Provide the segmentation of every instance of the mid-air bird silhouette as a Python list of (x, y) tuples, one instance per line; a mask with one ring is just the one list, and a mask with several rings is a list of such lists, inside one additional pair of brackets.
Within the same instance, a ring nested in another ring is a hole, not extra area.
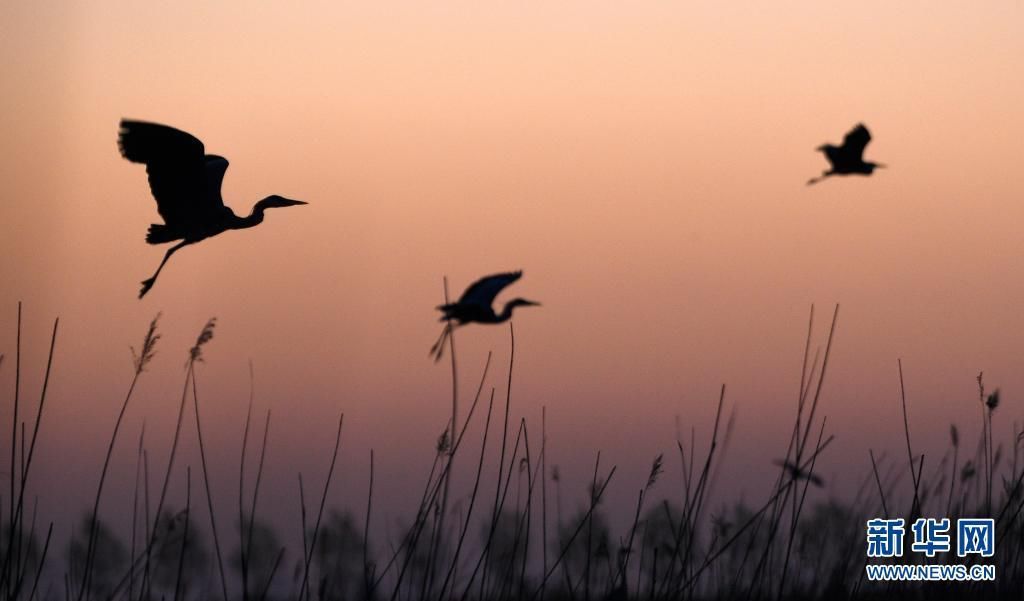
[(232, 229), (241, 229), (256, 226), (264, 220), (264, 209), (300, 205), (307, 203), (274, 195), (266, 197), (255, 204), (249, 216), (241, 217), (224, 205), (221, 195), (221, 185), (229, 162), (221, 156), (205, 154), (203, 143), (192, 135), (171, 127), (154, 123), (128, 120), (121, 120), (118, 145), (122, 156), (129, 161), (146, 165), (152, 195), (156, 199), (159, 213), (165, 223), (150, 225), (145, 241), (150, 244), (158, 244), (181, 240), (169, 249), (152, 277), (142, 282), (139, 299), (148, 292), (171, 255), (183, 247)]
[(848, 175), (852, 174), (871, 175), (876, 168), (882, 168), (886, 165), (863, 161), (863, 153), (866, 146), (871, 141), (871, 135), (865, 125), (859, 123), (845, 136), (842, 146), (836, 146), (829, 144), (825, 144), (815, 149), (824, 153), (831, 166), (830, 170), (823, 172), (821, 176), (810, 179), (806, 185), (812, 185), (830, 176), (837, 175)]
[(447, 322), (439, 338), (431, 348), (430, 354), (439, 361), (443, 354), (444, 344), (454, 328), (469, 323), (496, 324), (505, 322), (511, 318), (513, 309), (518, 306), (538, 306), (540, 303), (520, 298), (516, 298), (506, 303), (501, 313), (495, 313), (493, 306), (496, 296), (505, 288), (522, 277), (522, 271), (517, 271), (486, 276), (480, 279), (467, 288), (457, 302), (441, 305), (436, 308), (444, 314), (439, 321)]

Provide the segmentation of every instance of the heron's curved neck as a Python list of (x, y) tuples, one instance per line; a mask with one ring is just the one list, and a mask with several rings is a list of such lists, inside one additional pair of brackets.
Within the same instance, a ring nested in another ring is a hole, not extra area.
[(507, 321), (512, 318), (512, 312), (515, 306), (514, 301), (510, 301), (506, 303), (501, 313), (496, 316), (496, 323), (499, 323)]
[(233, 229), (241, 229), (253, 227), (263, 222), (264, 218), (264, 208), (256, 204), (248, 216), (244, 217), (235, 217)]

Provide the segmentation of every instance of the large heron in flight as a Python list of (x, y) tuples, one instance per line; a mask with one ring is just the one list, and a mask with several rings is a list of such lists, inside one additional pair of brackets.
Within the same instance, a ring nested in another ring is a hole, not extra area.
[(871, 135), (865, 125), (858, 123), (845, 137), (842, 146), (825, 144), (815, 149), (824, 153), (831, 166), (830, 170), (823, 172), (821, 176), (809, 180), (807, 184), (812, 185), (830, 176), (837, 175), (848, 175), (852, 174), (871, 175), (875, 168), (883, 168), (885, 165), (863, 160), (863, 153), (866, 146), (871, 141)]
[(151, 224), (145, 241), (150, 244), (159, 244), (181, 240), (167, 251), (153, 276), (142, 283), (139, 299), (148, 292), (171, 255), (183, 247), (232, 229), (241, 229), (256, 226), (264, 220), (264, 209), (307, 204), (300, 201), (273, 195), (256, 202), (249, 216), (241, 217), (224, 205), (221, 195), (221, 185), (229, 162), (221, 156), (205, 154), (204, 145), (199, 139), (185, 132), (160, 124), (128, 120), (121, 120), (118, 145), (122, 156), (129, 161), (146, 165), (151, 190), (164, 224)]
[(439, 321), (447, 322), (438, 340), (432, 347), (430, 353), (438, 361), (442, 356), (445, 342), (454, 328), (469, 323), (496, 324), (510, 320), (514, 308), (518, 306), (538, 306), (540, 303), (520, 298), (516, 298), (506, 303), (501, 313), (496, 313), (493, 308), (494, 299), (503, 289), (519, 279), (523, 275), (520, 271), (485, 276), (469, 286), (457, 302), (441, 305), (436, 308), (444, 314)]

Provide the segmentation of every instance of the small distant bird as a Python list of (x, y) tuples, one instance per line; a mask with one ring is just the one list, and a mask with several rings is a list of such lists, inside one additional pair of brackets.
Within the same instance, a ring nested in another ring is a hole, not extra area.
[(445, 342), (454, 328), (469, 323), (495, 324), (507, 321), (511, 318), (513, 309), (518, 306), (537, 306), (541, 303), (520, 298), (516, 298), (506, 303), (501, 313), (495, 313), (492, 305), (497, 295), (505, 288), (523, 276), (521, 271), (485, 276), (466, 289), (457, 302), (438, 306), (438, 310), (444, 313), (440, 321), (447, 322), (441, 335), (429, 352), (438, 361), (442, 356)]
[(830, 170), (824, 171), (820, 177), (813, 178), (808, 181), (806, 185), (812, 185), (830, 176), (837, 175), (848, 175), (852, 174), (871, 175), (876, 168), (884, 168), (886, 165), (863, 161), (863, 153), (866, 146), (871, 141), (871, 135), (865, 125), (859, 124), (845, 136), (842, 146), (836, 146), (829, 144), (825, 144), (815, 149), (824, 153), (831, 166)]
[(806, 480), (818, 487), (822, 487), (824, 485), (824, 481), (817, 475), (804, 471), (798, 466), (789, 461), (785, 461), (776, 459), (773, 463), (778, 466), (784, 468), (790, 475), (793, 480)]
[(121, 120), (118, 143), (121, 155), (130, 162), (146, 164), (152, 196), (156, 199), (159, 213), (165, 224), (150, 224), (146, 240), (150, 245), (182, 240), (167, 251), (153, 277), (143, 281), (139, 299), (148, 292), (171, 255), (183, 247), (232, 229), (242, 229), (256, 226), (264, 220), (264, 209), (308, 204), (304, 202), (275, 195), (269, 196), (256, 203), (248, 217), (240, 217), (224, 205), (221, 195), (221, 185), (229, 162), (221, 156), (205, 154), (204, 145), (199, 139), (185, 132), (160, 124), (128, 120)]

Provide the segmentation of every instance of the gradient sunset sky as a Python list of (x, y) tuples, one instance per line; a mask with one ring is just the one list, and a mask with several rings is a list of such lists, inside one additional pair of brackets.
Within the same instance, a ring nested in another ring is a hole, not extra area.
[[(724, 3), (720, 2), (329, 2), (306, 3), (5, 3), (0, 9), (3, 66), (0, 235), (0, 423), (9, 424), (17, 302), (24, 301), (24, 392), (30, 409), (37, 398), (52, 318), (62, 318), (35, 485), (50, 511), (80, 511), (91, 494), (113, 422), (131, 375), (131, 352), (158, 311), (163, 339), (128, 415), (115, 464), (122, 486), (131, 481), (134, 447), (143, 420), (154, 458), (167, 451), (188, 348), (209, 316), (220, 321), (199, 373), (205, 437), (228, 475), (235, 466), (249, 391), (248, 361), (255, 365), (256, 413), (274, 409), (269, 470), (282, 506), (294, 510), (294, 472), (320, 475), (326, 469), (337, 413), (346, 413), (339, 505), (363, 503), (369, 448), (375, 449), (380, 490), (395, 512), (410, 511), (409, 481), (420, 487), (450, 408), (450, 370), (428, 359), (446, 275), (453, 296), (481, 275), (522, 268), (525, 276), (499, 300), (523, 295), (544, 305), (517, 311), (513, 413), (538, 429), (541, 407), (547, 406), (550, 464), (559, 464), (580, 497), (597, 450), (623, 481), (612, 493), (629, 502), (659, 451), (674, 457), (677, 427), (706, 443), (721, 383), (738, 418), (720, 490), (758, 499), (784, 450), (795, 405), (808, 312), (816, 304), (815, 344), (823, 344), (834, 303), (842, 307), (821, 409), (837, 439), (817, 469), (840, 489), (866, 474), (869, 448), (897, 455), (903, 447), (896, 364), (902, 357), (914, 443), (938, 461), (953, 421), (972, 437), (978, 426), (976, 374), (1004, 392), (995, 437), (1008, 442), (1015, 421), (1023, 421), (1024, 175), (1019, 167), (1024, 136), (1024, 6), (1019, 2)], [(186, 130), (232, 162), (224, 181), (224, 199), (238, 214), (269, 193), (304, 200), (309, 206), (270, 211), (259, 228), (220, 235), (175, 255), (146, 299), (135, 298), (165, 250), (143, 243), (147, 225), (158, 219), (143, 167), (121, 159), (115, 143), (121, 117), (156, 121)], [(488, 350), (495, 352), (489, 386), (503, 398), (509, 351), (509, 327), (474, 327), (457, 332), (463, 404), (474, 388)], [(869, 178), (835, 178), (809, 188), (803, 183), (828, 166), (815, 150), (863, 120), (875, 136), (865, 155), (890, 167)]]

